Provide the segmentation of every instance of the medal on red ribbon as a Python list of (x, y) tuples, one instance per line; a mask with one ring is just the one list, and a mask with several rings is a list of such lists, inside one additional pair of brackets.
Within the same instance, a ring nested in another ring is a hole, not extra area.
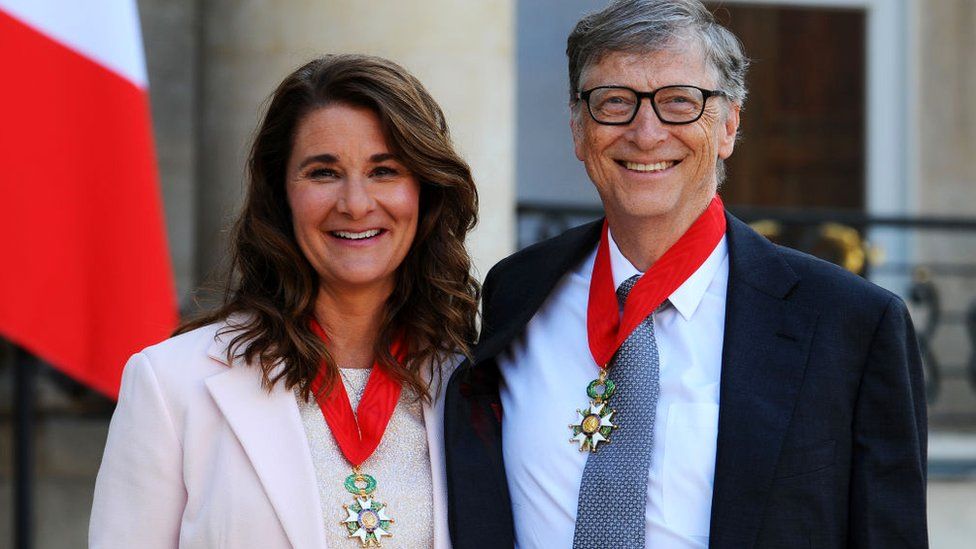
[(585, 389), (591, 405), (577, 411), (577, 421), (569, 426), (573, 434), (570, 442), (578, 444), (580, 451), (596, 452), (600, 443), (609, 443), (611, 434), (618, 427), (612, 423), (614, 410), (609, 407), (609, 402), (617, 388), (606, 370), (612, 358), (621, 345), (638, 325), (651, 314), (704, 263), (725, 234), (726, 226), (723, 203), (716, 194), (705, 211), (689, 228), (641, 277), (629, 294), (621, 317), (614, 284), (610, 259), (608, 225), (605, 220), (591, 279), (587, 312), (587, 329), (589, 348), (600, 373)]
[[(387, 505), (373, 498), (378, 484), (374, 477), (361, 471), (362, 464), (374, 453), (392, 416), (401, 393), (401, 385), (378, 365), (374, 363), (363, 395), (354, 414), (344, 384), (337, 381), (328, 394), (320, 394), (324, 381), (324, 363), (311, 385), (311, 389), (341, 452), (353, 467), (352, 473), (345, 479), (344, 488), (354, 496), (353, 504), (343, 506), (345, 517), (340, 523), (350, 538), (357, 538), (362, 547), (381, 547), (382, 537), (393, 537), (389, 530), (394, 521), (388, 514)], [(324, 342), (327, 338), (324, 330), (314, 318), (311, 322), (312, 329)], [(400, 361), (399, 344), (393, 344), (392, 355)]]

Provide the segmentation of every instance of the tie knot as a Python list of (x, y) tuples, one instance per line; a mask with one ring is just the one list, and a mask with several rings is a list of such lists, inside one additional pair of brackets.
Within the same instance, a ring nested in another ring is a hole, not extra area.
[(623, 281), (617, 289), (616, 293), (619, 305), (623, 308), (631, 291), (638, 281), (641, 275), (635, 275)]

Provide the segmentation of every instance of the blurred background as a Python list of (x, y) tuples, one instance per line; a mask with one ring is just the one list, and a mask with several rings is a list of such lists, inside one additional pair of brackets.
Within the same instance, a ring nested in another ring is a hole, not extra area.
[[(976, 0), (730, 0), (707, 3), (741, 39), (753, 63), (739, 141), (721, 192), (728, 207), (773, 240), (827, 258), (899, 294), (910, 304), (923, 351), (929, 400), (929, 522), (932, 547), (971, 547), (976, 535), (976, 162), (976, 65)], [(333, 0), (138, 0), (167, 238), (181, 312), (195, 311), (223, 268), (226, 230), (241, 202), (246, 150), (268, 94), (282, 77), (309, 58), (325, 52), (361, 52), (390, 57), (418, 76), (444, 108), (458, 149), (473, 167), (481, 198), (481, 220), (471, 244), (479, 277), (507, 253), (600, 215), (598, 198), (572, 151), (568, 122), (565, 39), (576, 20), (605, 2), (584, 0), (428, 0), (412, 2)], [(36, 400), (30, 422), (35, 547), (84, 547), (93, 486), (114, 402), (5, 342), (0, 345), (0, 547), (14, 538), (15, 365), (28, 361), (36, 373), (31, 382)]]

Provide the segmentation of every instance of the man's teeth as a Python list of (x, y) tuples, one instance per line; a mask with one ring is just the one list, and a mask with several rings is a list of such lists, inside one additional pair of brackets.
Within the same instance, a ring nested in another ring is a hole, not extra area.
[(356, 240), (374, 237), (380, 233), (380, 229), (372, 229), (367, 231), (359, 232), (333, 231), (333, 235), (346, 239)]
[(673, 161), (665, 161), (652, 164), (643, 164), (629, 161), (625, 163), (625, 167), (630, 170), (644, 172), (662, 171), (671, 167), (676, 163)]

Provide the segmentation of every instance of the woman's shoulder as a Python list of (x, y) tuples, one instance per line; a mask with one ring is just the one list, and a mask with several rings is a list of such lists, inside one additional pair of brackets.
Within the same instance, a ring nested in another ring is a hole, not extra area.
[(458, 351), (451, 353), (445, 353), (435, 356), (427, 366), (423, 372), (424, 379), (428, 382), (428, 388), (431, 398), (436, 400), (442, 397), (445, 388), (454, 371), (465, 359), (465, 355)]
[(446, 352), (435, 354), (420, 372), (425, 375), (433, 375), (435, 378), (439, 376), (450, 377), (454, 370), (463, 362), (465, 358), (464, 354), (458, 351)]
[(162, 387), (170, 387), (180, 392), (176, 387), (202, 383), (203, 379), (226, 369), (228, 365), (226, 354), (229, 341), (233, 338), (233, 323), (222, 321), (200, 327), (174, 336), (154, 345), (147, 347), (132, 357), (126, 368), (137, 367), (132, 364), (140, 364), (149, 369)]
[(203, 326), (198, 328), (175, 335), (156, 344), (144, 348), (141, 353), (151, 359), (156, 360), (185, 359), (201, 356), (207, 356), (214, 344), (226, 339), (220, 335), (227, 331), (228, 325), (225, 321), (221, 321)]

